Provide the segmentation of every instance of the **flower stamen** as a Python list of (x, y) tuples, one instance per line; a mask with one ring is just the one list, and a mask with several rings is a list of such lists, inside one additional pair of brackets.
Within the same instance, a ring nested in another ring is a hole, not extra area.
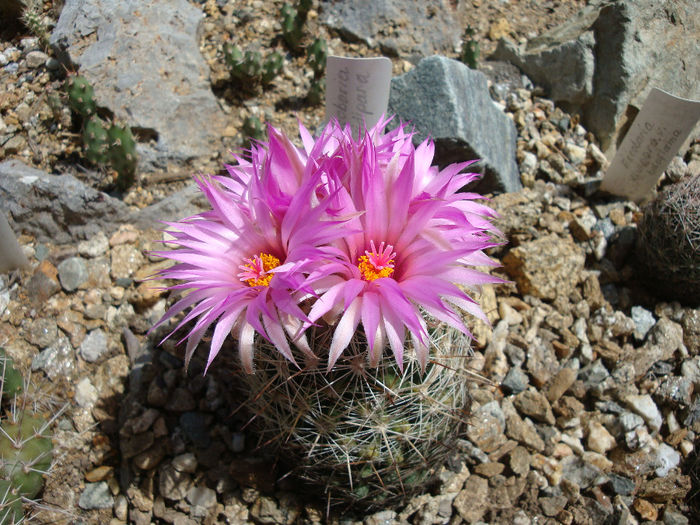
[(371, 251), (366, 250), (364, 255), (360, 256), (358, 266), (363, 279), (369, 282), (373, 281), (379, 278), (383, 278), (391, 276), (394, 271), (394, 263), (396, 254), (393, 250), (393, 246), (381, 242), (378, 251), (375, 246), (374, 241), (370, 241)]
[(241, 271), (237, 276), (240, 280), (247, 283), (250, 287), (261, 286), (268, 286), (274, 274), (270, 271), (280, 265), (280, 260), (275, 256), (261, 252), (260, 254), (244, 260), (244, 264), (238, 266)]

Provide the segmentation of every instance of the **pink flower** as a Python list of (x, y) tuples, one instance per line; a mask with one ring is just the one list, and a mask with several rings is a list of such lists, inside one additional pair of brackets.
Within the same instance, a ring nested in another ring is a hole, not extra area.
[(479, 306), (463, 291), (485, 283), (503, 282), (498, 279), (474, 270), (469, 266), (494, 264), (482, 251), (495, 245), (491, 236), (500, 234), (490, 222), (496, 212), (474, 201), (481, 196), (471, 193), (458, 193), (462, 187), (476, 178), (478, 174), (461, 172), (471, 163), (454, 164), (440, 171), (432, 165), (434, 144), (427, 140), (415, 148), (403, 125), (385, 135), (386, 121), (381, 121), (357, 140), (353, 139), (348, 128), (342, 129), (335, 123), (329, 124), (313, 148), (325, 152), (316, 158), (330, 198), (329, 214), (353, 218), (347, 221), (348, 234), (333, 242), (335, 260), (327, 265), (333, 272), (314, 283), (318, 297), (308, 315), (312, 322), (330, 315), (338, 318), (329, 352), (329, 369), (333, 367), (361, 323), (367, 338), (370, 363), (377, 364), (387, 341), (400, 367), (403, 362), (404, 341), (408, 331), (423, 367), (427, 360), (429, 342), (423, 312), (467, 334), (460, 310), (486, 320)]
[(312, 292), (310, 274), (313, 269), (318, 278), (318, 258), (323, 255), (319, 247), (333, 240), (343, 233), (334, 220), (326, 220), (327, 201), (319, 200), (314, 192), (318, 184), (317, 176), (308, 172), (303, 178), (296, 172), (298, 159), (290, 159), (296, 151), (262, 146), (252, 147), (252, 162), (239, 162), (238, 166), (227, 166), (231, 176), (195, 177), (196, 182), (212, 206), (212, 210), (168, 225), (173, 239), (166, 242), (177, 245), (176, 250), (155, 252), (160, 256), (177, 261), (175, 265), (158, 273), (157, 278), (179, 280), (170, 289), (187, 293), (168, 310), (157, 326), (188, 308), (193, 307), (166, 338), (190, 322), (196, 321), (187, 334), (186, 359), (187, 364), (206, 331), (214, 325), (207, 363), (207, 369), (230, 332), (236, 335), (244, 368), (252, 374), (254, 338), (256, 332), (267, 338), (286, 358), (295, 363), (288, 341), (288, 335), (310, 357), (314, 357), (304, 337), (299, 335), (303, 321), (309, 321), (297, 303)]

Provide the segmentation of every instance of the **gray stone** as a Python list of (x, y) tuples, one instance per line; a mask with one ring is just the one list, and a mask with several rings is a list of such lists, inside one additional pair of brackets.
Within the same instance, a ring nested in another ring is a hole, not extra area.
[(84, 260), (79, 257), (71, 257), (63, 261), (57, 266), (59, 279), (64, 290), (68, 292), (74, 291), (87, 281), (88, 277), (87, 267)]
[(78, 252), (80, 255), (92, 258), (105, 254), (109, 249), (109, 242), (105, 233), (101, 231), (92, 236), (87, 240), (78, 243)]
[(98, 401), (98, 392), (88, 377), (85, 377), (79, 381), (75, 388), (75, 394), (74, 398), (79, 407), (90, 408)]
[(435, 160), (442, 166), (454, 162), (481, 159), (480, 163), (469, 169), (484, 173), (483, 179), (469, 185), (473, 189), (481, 193), (496, 191), (514, 192), (522, 189), (516, 159), (516, 141), (517, 133), (513, 123), (495, 104), (490, 97), (485, 76), (481, 73), (470, 69), (460, 62), (441, 56), (433, 56), (421, 60), (413, 70), (392, 80), (388, 113), (415, 126), (414, 142), (418, 143), (429, 137), (435, 141)]
[(37, 318), (29, 323), (26, 335), (28, 341), (33, 344), (41, 348), (45, 348), (54, 343), (58, 334), (58, 327), (56, 322), (54, 319), (46, 318)]
[(49, 58), (47, 54), (41, 51), (35, 50), (27, 53), (26, 60), (27, 66), (32, 69), (34, 69), (43, 66)]
[(187, 501), (193, 505), (208, 508), (215, 506), (217, 502), (216, 493), (215, 491), (205, 486), (192, 486), (186, 496)]
[(104, 509), (111, 508), (114, 504), (114, 499), (109, 489), (107, 482), (102, 481), (95, 483), (87, 483), (79, 499), (78, 504), (79, 507), (85, 510)]
[(186, 412), (181, 415), (179, 421), (185, 436), (197, 447), (203, 449), (207, 448), (211, 441), (205, 414), (195, 412)]
[(190, 474), (178, 471), (171, 465), (166, 465), (161, 468), (159, 472), (159, 491), (160, 495), (167, 499), (177, 501), (184, 499), (192, 485), (192, 479)]
[(576, 455), (572, 455), (562, 459), (560, 463), (562, 467), (562, 477), (579, 486), (582, 490), (606, 482), (606, 477), (599, 468), (592, 464), (585, 461)]
[(177, 470), (181, 472), (192, 473), (196, 472), (197, 465), (197, 461), (196, 457), (193, 453), (189, 452), (176, 456), (172, 461), (172, 466)]
[(688, 525), (689, 521), (687, 517), (677, 510), (669, 507), (665, 508), (662, 520), (665, 525)]
[(670, 470), (678, 466), (680, 462), (681, 457), (679, 453), (671, 447), (665, 443), (661, 443), (655, 451), (655, 460), (658, 467), (655, 471), (656, 475), (661, 478), (667, 476)]
[(344, 40), (354, 42), (360, 41), (373, 48), (379, 47), (384, 55), (406, 58), (415, 62), (424, 57), (439, 53), (452, 53), (459, 44), (462, 30), (458, 21), (455, 4), (444, 0), (357, 0), (352, 2), (323, 2), (322, 21), (330, 28), (338, 32)]
[(470, 424), (467, 430), (467, 435), (472, 442), (484, 452), (489, 453), (497, 449), (506, 439), (504, 435), (505, 425), (505, 417), (497, 401), (492, 401), (478, 408), (474, 411), (470, 420)]
[(653, 431), (658, 431), (661, 427), (663, 420), (660, 412), (649, 394), (645, 394), (643, 395), (630, 395), (625, 398), (626, 403), (630, 406), (631, 409), (641, 416)]
[(108, 351), (107, 340), (105, 332), (101, 329), (95, 329), (88, 334), (81, 344), (79, 350), (80, 355), (85, 361), (92, 362), (96, 361)]
[(210, 208), (208, 201), (197, 185), (193, 183), (180, 190), (166, 197), (158, 202), (140, 210), (133, 216), (133, 223), (140, 228), (147, 229), (162, 228), (160, 221), (172, 221), (191, 216)]
[(672, 376), (665, 379), (655, 393), (655, 396), (663, 402), (673, 405), (678, 405), (689, 406), (692, 401), (692, 395), (694, 387), (692, 380), (685, 377)]
[(199, 28), (204, 13), (186, 0), (158, 0), (146, 3), (136, 0), (115, 1), (105, 0), (67, 0), (49, 41), (62, 60), (80, 66), (80, 72), (94, 86), (97, 105), (109, 108), (116, 116), (152, 140), (137, 145), (141, 170), (167, 168), (170, 163), (181, 164), (198, 157), (211, 155), (224, 127), (224, 118), (208, 82), (209, 69), (199, 50)]
[(51, 380), (58, 377), (71, 377), (75, 369), (75, 361), (73, 348), (69, 340), (64, 335), (59, 335), (54, 344), (37, 354), (32, 361), (31, 367), (33, 371), (40, 370), (44, 371)]
[(635, 487), (635, 483), (632, 479), (613, 473), (608, 473), (608, 481), (612, 488), (615, 494), (626, 496), (631, 495), (634, 491)]
[(535, 82), (545, 87), (550, 98), (565, 105), (571, 111), (582, 113), (585, 127), (596, 135), (610, 159), (630, 121), (638, 112), (652, 87), (658, 87), (678, 96), (697, 100), (700, 96), (700, 61), (689, 58), (700, 56), (700, 42), (694, 37), (700, 30), (696, 1), (692, 0), (677, 0), (661, 3), (654, 0), (632, 0), (625, 2), (593, 2), (567, 23), (533, 39), (521, 47), (502, 40), (493, 58), (512, 61)]
[(648, 310), (640, 306), (633, 306), (631, 309), (631, 317), (635, 325), (635, 337), (639, 340), (643, 340), (649, 331), (654, 325), (656, 322), (654, 315)]
[(522, 370), (520, 367), (512, 367), (506, 375), (501, 384), (501, 386), (505, 388), (506, 391), (513, 394), (517, 394), (528, 388), (528, 377)]
[(578, 373), (578, 379), (584, 382), (585, 388), (591, 388), (601, 383), (609, 377), (609, 372), (605, 367), (601, 359), (597, 359), (597, 360), (583, 368)]
[(87, 238), (101, 231), (110, 231), (116, 229), (116, 224), (126, 221), (130, 211), (124, 203), (92, 188), (84, 184), (71, 175), (50, 175), (25, 165), (13, 158), (0, 163), (0, 209), (7, 212), (9, 224), (15, 232), (25, 232), (36, 236), (39, 241), (61, 244), (74, 240)]

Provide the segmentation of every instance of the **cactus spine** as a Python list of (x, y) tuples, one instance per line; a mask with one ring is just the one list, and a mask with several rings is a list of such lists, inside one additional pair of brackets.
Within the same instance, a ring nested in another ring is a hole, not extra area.
[(4, 405), (11, 398), (5, 417), (0, 422), (0, 523), (20, 523), (24, 518), (23, 501), (35, 498), (40, 492), (44, 483), (43, 475), (49, 471), (53, 456), (53, 446), (49, 429), (55, 418), (61, 414), (61, 410), (52, 418), (48, 420), (27, 407), (29, 393), (25, 391), (25, 384), (20, 374), (14, 367), (12, 361), (0, 347), (0, 371), (2, 371), (2, 390)]
[(431, 336), (435, 350), (424, 374), (411, 350), (407, 349), (403, 374), (388, 354), (376, 369), (366, 364), (366, 342), (361, 332), (356, 334), (346, 357), (328, 374), (322, 356), (326, 353), (333, 332), (327, 327), (317, 327), (311, 341), (320, 362), (309, 364), (299, 372), (264, 341), (260, 341), (256, 360), (259, 367), (253, 375), (240, 374), (248, 390), (247, 408), (253, 413), (260, 435), (260, 442), (277, 444), (281, 458), (288, 458), (296, 474), (311, 485), (322, 489), (332, 505), (360, 506), (369, 509), (393, 504), (425, 489), (453, 449), (470, 403), (465, 366), (469, 349), (469, 340), (460, 333), (443, 325), (433, 324)]
[(652, 289), (658, 296), (695, 305), (700, 303), (700, 175), (693, 175), (669, 186), (646, 206), (638, 230), (636, 263), (640, 275), (644, 280), (645, 287)]

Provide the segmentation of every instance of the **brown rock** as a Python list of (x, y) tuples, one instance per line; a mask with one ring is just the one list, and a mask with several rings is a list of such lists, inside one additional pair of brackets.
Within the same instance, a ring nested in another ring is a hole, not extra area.
[(492, 462), (488, 462), (477, 465), (474, 469), (474, 472), (487, 478), (490, 478), (494, 476), (502, 473), (505, 467), (504, 463)]
[(514, 403), (515, 407), (523, 414), (531, 417), (538, 421), (552, 425), (554, 424), (555, 420), (551, 407), (546, 397), (538, 391), (524, 391), (515, 396)]
[(482, 519), (489, 505), (488, 496), (488, 482), (485, 478), (478, 476), (470, 476), (467, 480), (463, 489), (456, 497), (453, 503), (454, 507), (462, 518), (469, 523), (473, 523)]
[(505, 269), (509, 276), (515, 280), (521, 294), (530, 294), (543, 299), (553, 299), (558, 295), (568, 295), (571, 289), (578, 284), (585, 261), (585, 252), (569, 238), (563, 239), (553, 234), (523, 244), (510, 250), (503, 259)]
[(634, 501), (633, 506), (634, 510), (645, 520), (650, 521), (656, 521), (658, 517), (658, 511), (654, 505), (648, 501), (640, 498), (639, 498)]
[(577, 375), (577, 371), (570, 368), (562, 368), (553, 378), (547, 390), (546, 396), (550, 403), (554, 403), (566, 392), (576, 379)]

